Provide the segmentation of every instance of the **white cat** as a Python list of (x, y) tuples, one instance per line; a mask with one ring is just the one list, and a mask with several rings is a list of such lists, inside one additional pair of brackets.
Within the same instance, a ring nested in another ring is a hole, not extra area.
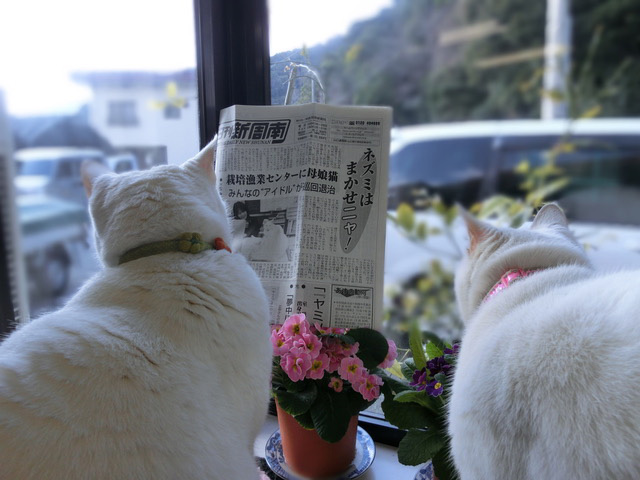
[(121, 256), (135, 247), (175, 238), (186, 232), (198, 232), (207, 240), (230, 238), (226, 209), (215, 187), (213, 142), (196, 157), (180, 166), (160, 166), (148, 171), (103, 175), (93, 179), (90, 167), (85, 182), (91, 192), (90, 207), (96, 234), (97, 249), (105, 268), (93, 278), (60, 310), (26, 324), (0, 344), (0, 478), (4, 480), (49, 479), (245, 480), (258, 478), (252, 445), (266, 414), (271, 363), (267, 301), (258, 279), (243, 257), (220, 249), (191, 254), (178, 251), (154, 254), (118, 265)]
[(497, 229), (466, 216), (470, 239), (469, 255), (457, 272), (455, 289), (461, 313), (466, 326), (455, 374), (450, 405), (450, 428), (453, 458), (463, 480), (623, 480), (640, 479), (640, 272), (628, 271), (605, 275), (593, 271), (584, 252), (569, 231), (564, 213), (554, 204), (541, 209), (530, 227), (517, 230)]

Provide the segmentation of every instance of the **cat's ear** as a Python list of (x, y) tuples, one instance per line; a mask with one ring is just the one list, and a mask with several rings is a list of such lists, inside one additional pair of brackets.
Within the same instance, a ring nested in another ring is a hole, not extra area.
[(536, 215), (531, 225), (531, 229), (550, 227), (559, 227), (568, 228), (568, 221), (562, 209), (556, 204), (551, 203), (543, 206)]
[(470, 241), (469, 250), (468, 248), (469, 253), (473, 252), (479, 243), (484, 239), (498, 231), (492, 226), (475, 218), (465, 209), (458, 204), (458, 209), (467, 227)]
[(93, 190), (93, 186), (97, 178), (104, 174), (108, 173), (112, 173), (110, 169), (103, 164), (96, 161), (91, 160), (87, 160), (82, 163), (81, 168), (81, 174), (83, 185), (85, 189), (88, 199), (90, 197)]
[(204, 173), (211, 182), (215, 182), (215, 163), (217, 140), (217, 136), (208, 144), (192, 159), (187, 162), (195, 165), (204, 172)]

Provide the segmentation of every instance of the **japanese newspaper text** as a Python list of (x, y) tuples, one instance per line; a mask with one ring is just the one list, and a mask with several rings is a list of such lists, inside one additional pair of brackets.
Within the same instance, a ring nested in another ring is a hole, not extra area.
[(260, 278), (269, 300), (271, 323), (281, 323), (291, 314), (304, 313), (310, 322), (335, 327), (381, 327), (389, 148), (392, 111), (386, 107), (342, 107), (319, 104), (293, 106), (235, 106), (222, 110), (217, 138), (216, 171), (222, 197), (228, 205), (232, 228), (231, 251), (244, 255)]

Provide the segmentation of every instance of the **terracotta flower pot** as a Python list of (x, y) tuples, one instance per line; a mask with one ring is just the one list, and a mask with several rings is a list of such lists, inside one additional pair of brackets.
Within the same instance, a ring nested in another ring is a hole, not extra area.
[(320, 437), (315, 430), (308, 430), (299, 425), (295, 418), (282, 410), (276, 401), (277, 412), (284, 457), (288, 466), (297, 473), (305, 477), (314, 478), (321, 478), (336, 475), (346, 470), (355, 458), (356, 449), (357, 415), (351, 418), (347, 431), (343, 438), (335, 443), (327, 442)]

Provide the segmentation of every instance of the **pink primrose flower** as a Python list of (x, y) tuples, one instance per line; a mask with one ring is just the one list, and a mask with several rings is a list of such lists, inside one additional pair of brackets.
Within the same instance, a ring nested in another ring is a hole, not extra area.
[(356, 357), (347, 357), (342, 359), (338, 372), (341, 378), (348, 381), (352, 383), (362, 376), (365, 371), (362, 360)]
[(380, 387), (383, 383), (382, 378), (376, 375), (372, 374), (367, 374), (363, 376), (363, 381), (358, 382), (358, 386), (357, 391), (362, 395), (365, 400), (369, 401), (374, 400), (379, 397), (380, 393)]
[(357, 342), (353, 343), (355, 344), (350, 344), (342, 342), (340, 345), (341, 349), (341, 353), (346, 357), (349, 357), (354, 355), (358, 352), (359, 348), (359, 343)]
[(311, 360), (311, 366), (306, 375), (306, 378), (317, 379), (321, 379), (329, 365), (329, 357), (325, 354), (321, 354)]
[(301, 349), (297, 348), (291, 348), (289, 352), (281, 357), (280, 364), (282, 368), (287, 374), (292, 381), (296, 382), (303, 379), (311, 367), (311, 363), (312, 361), (308, 353)]
[(273, 348), (273, 356), (280, 356), (288, 352), (292, 344), (291, 340), (286, 340), (284, 334), (279, 330), (272, 330), (271, 335), (271, 341)]
[(333, 389), (334, 391), (338, 393), (342, 391), (343, 389), (343, 380), (338, 377), (332, 376), (330, 379), (329, 383), (329, 387)]
[(394, 363), (397, 356), (397, 346), (393, 340), (388, 339), (387, 341), (389, 347), (387, 355), (384, 360), (379, 366), (381, 368), (387, 368), (391, 367)]
[(330, 327), (324, 327), (321, 323), (317, 322), (315, 322), (313, 326), (312, 331), (315, 329), (315, 331), (322, 335), (325, 335), (331, 333), (331, 331)]
[(336, 372), (339, 368), (343, 357), (336, 354), (335, 352), (327, 350), (325, 353), (328, 356), (329, 360), (329, 364), (327, 368), (327, 371), (331, 373)]
[(308, 320), (307, 322), (304, 314), (294, 314), (288, 318), (284, 323), (282, 329), (284, 332), (286, 338), (296, 337), (303, 334), (310, 333)]
[(310, 333), (303, 333), (292, 342), (295, 347), (304, 348), (311, 356), (311, 358), (316, 358), (320, 354), (322, 347), (322, 342), (314, 334)]

